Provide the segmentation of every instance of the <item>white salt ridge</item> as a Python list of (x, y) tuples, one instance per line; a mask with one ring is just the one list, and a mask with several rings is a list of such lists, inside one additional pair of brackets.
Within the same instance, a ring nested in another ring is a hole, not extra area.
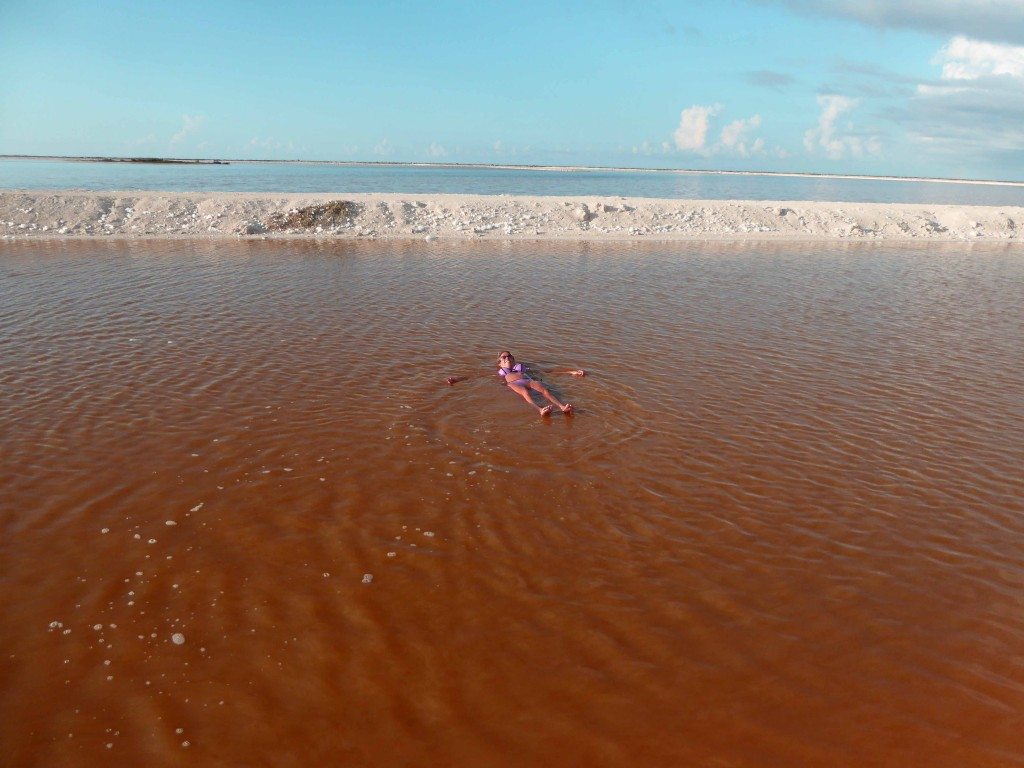
[(172, 642), (176, 645), (183, 645), (185, 642), (185, 638), (184, 634), (180, 633), (174, 633), (171, 637)]
[[(393, 194), (291, 194), (130, 192), (7, 192), (0, 192), (0, 236), (15, 238), (146, 237), (208, 239), (256, 235), (271, 238), (479, 239), (574, 240), (972, 240), (1024, 241), (1024, 207), (846, 203), (785, 201), (686, 200), (589, 196), (584, 198), (432, 194), (428, 197)], [(340, 200), (350, 203), (352, 212), (346, 219), (270, 232), (265, 225), (274, 215)], [(180, 208), (190, 217), (216, 218), (219, 226), (214, 231), (184, 230), (166, 219), (177, 216)], [(129, 226), (125, 215), (108, 222), (105, 212), (135, 210)]]

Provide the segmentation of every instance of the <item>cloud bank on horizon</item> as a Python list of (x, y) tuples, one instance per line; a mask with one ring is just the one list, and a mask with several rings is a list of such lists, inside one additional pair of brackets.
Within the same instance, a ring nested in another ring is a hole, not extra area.
[[(876, 98), (875, 122), (904, 129), (894, 144), (909, 144), (915, 152), (951, 157), (964, 152), (1013, 162), (1002, 173), (1021, 179), (1024, 169), (1024, 48), (1024, 41), (1024, 0), (771, 0), (756, 0), (759, 4), (784, 6), (794, 13), (833, 18), (879, 29), (913, 30), (922, 33), (952, 35), (930, 58), (929, 65), (941, 67), (936, 77), (915, 79), (868, 64), (837, 63), (836, 69), (860, 75), (862, 80), (848, 89)], [(815, 99), (820, 111), (816, 124), (805, 131), (802, 144), (806, 155), (822, 154), (830, 160), (884, 158), (887, 144), (870, 120), (854, 124), (855, 112), (864, 100), (825, 85)], [(718, 143), (708, 143), (712, 119), (724, 111), (722, 102), (711, 105), (695, 104), (683, 109), (673, 137), (675, 149), (704, 155), (733, 152), (744, 158), (765, 154), (770, 150), (761, 137), (749, 142), (736, 142), (736, 132), (759, 127), (760, 115), (725, 125)], [(781, 91), (797, 82), (793, 75), (764, 69), (746, 73), (749, 84)], [(779, 146), (773, 150), (780, 157), (790, 156)]]
[[(1024, 0), (698, 0), (679, 9), (648, 1), (634, 11), (610, 4), (553, 7), (538, 0), (525, 0), (511, 25), (503, 10), (442, 0), (430, 6), (340, 8), (323, 0), (313, 0), (299, 20), (283, 19), (271, 2), (231, 0), (215, 7), (185, 0), (175, 10), (149, 0), (100, 0), (107, 13), (56, 0), (11, 0), (0, 9), (0, 154), (208, 156), (212, 157), (615, 165), (1024, 179)], [(178, 19), (195, 11), (207, 19), (204, 28), (183, 33)], [(47, 13), (53, 20), (44, 32), (36, 21)]]

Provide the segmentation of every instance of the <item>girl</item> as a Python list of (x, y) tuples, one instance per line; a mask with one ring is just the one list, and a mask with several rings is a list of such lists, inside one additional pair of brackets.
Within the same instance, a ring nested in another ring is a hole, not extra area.
[[(513, 355), (507, 351), (503, 351), (498, 358), (498, 374), (507, 386), (522, 397), (532, 406), (537, 408), (541, 416), (549, 416), (556, 405), (565, 415), (571, 415), (574, 407), (569, 403), (562, 403), (552, 395), (544, 384), (528, 375), (528, 369), (521, 363), (517, 363)], [(581, 369), (559, 369), (547, 371), (549, 373), (565, 373), (577, 377), (585, 376), (585, 371)], [(551, 403), (542, 407), (536, 405), (533, 401), (531, 392), (537, 392)], [(449, 385), (472, 378), (474, 376), (463, 376), (459, 377), (450, 377), (446, 380)]]

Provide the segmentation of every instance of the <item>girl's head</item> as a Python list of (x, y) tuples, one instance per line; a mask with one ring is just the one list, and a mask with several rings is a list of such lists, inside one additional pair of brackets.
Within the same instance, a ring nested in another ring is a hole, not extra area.
[(498, 363), (499, 367), (510, 368), (515, 364), (515, 358), (509, 351), (502, 351), (498, 357)]

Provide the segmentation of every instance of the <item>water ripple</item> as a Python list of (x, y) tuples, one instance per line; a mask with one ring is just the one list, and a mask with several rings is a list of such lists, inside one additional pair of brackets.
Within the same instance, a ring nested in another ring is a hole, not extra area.
[[(92, 765), (116, 751), (126, 761), (176, 762), (184, 740), (200, 762), (555, 765), (571, 753), (579, 764), (864, 764), (999, 765), (1020, 762), (1024, 562), (1024, 374), (1024, 258), (1013, 248), (944, 247), (640, 245), (203, 243), (17, 244), (0, 257), (1, 556), (4, 742), (13, 765)], [(587, 378), (543, 377), (578, 413), (542, 420), (493, 376), (495, 352), (506, 348), (535, 365), (584, 367)], [(445, 376), (486, 374), (450, 388)]]

